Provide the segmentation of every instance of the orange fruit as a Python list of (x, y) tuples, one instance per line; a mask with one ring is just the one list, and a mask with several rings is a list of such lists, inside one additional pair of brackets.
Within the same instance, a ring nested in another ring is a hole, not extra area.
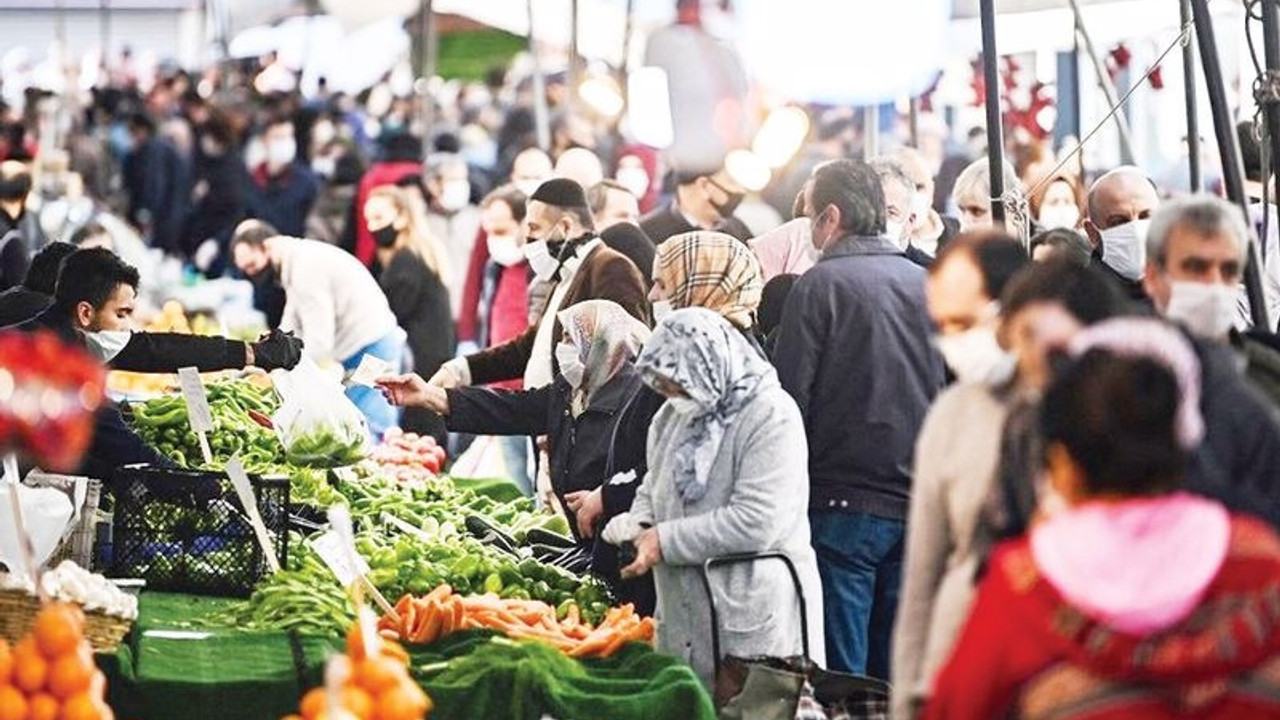
[(61, 709), (59, 702), (51, 695), (44, 693), (39, 693), (29, 698), (28, 711), (27, 720), (57, 720)]
[(370, 694), (359, 687), (350, 686), (342, 689), (341, 700), (341, 705), (350, 713), (360, 720), (370, 720), (373, 715), (374, 700)]
[(388, 688), (378, 695), (374, 704), (373, 720), (421, 720), (425, 714), (427, 703), (425, 695), (417, 685), (408, 680), (403, 680)]
[(346, 641), (346, 653), (353, 662), (358, 662), (365, 657), (365, 651), (359, 622), (353, 623), (347, 634)]
[(83, 641), (83, 614), (77, 607), (67, 604), (54, 604), (42, 609), (37, 617), (32, 633), (41, 652), (46, 658), (52, 660), (72, 651), (79, 647)]
[(54, 697), (64, 699), (89, 690), (95, 674), (97, 671), (91, 655), (86, 651), (66, 653), (50, 664), (47, 686)]
[(300, 704), (300, 711), (304, 720), (314, 720), (320, 716), (327, 708), (327, 699), (325, 687), (317, 687), (308, 692), (304, 695)]
[(86, 693), (82, 693), (69, 698), (63, 705), (58, 720), (101, 720), (112, 716), (110, 709), (103, 703)]
[(0, 638), (0, 685), (2, 685), (10, 683), (13, 665), (12, 651), (6, 639)]
[(26, 698), (18, 689), (4, 684), (0, 689), (0, 720), (26, 720), (28, 713), (28, 703)]
[(33, 694), (43, 689), (48, 675), (48, 663), (39, 650), (33, 636), (29, 635), (19, 642), (13, 652), (13, 684), (27, 694)]
[(356, 663), (353, 674), (353, 680), (355, 684), (372, 695), (376, 695), (398, 683), (405, 675), (405, 668), (389, 657), (384, 656), (375, 658), (369, 658)]

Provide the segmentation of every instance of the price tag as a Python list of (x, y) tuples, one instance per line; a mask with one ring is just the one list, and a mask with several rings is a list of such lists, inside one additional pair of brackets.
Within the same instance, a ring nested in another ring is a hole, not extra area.
[(361, 576), (371, 571), (366, 561), (357, 554), (355, 566), (347, 559), (351, 554), (344, 549), (344, 542), (339, 533), (334, 530), (330, 530), (315, 537), (308, 542), (333, 573), (343, 587), (351, 587)]
[(268, 565), (272, 573), (277, 572), (281, 569), (268, 532), (258, 510), (256, 499), (247, 474), (238, 456), (230, 459), (227, 464), (225, 470), (232, 483), (241, 504), (245, 510), (256, 537), (265, 554)]
[(399, 369), (389, 362), (371, 354), (365, 354), (357, 367), (348, 380), (348, 385), (361, 385), (374, 388), (376, 385), (374, 381), (381, 377), (397, 373)]
[(213, 460), (212, 453), (208, 442), (207, 433), (213, 430), (213, 421), (205, 390), (197, 369), (193, 367), (179, 368), (178, 373), (180, 388), (186, 404), (189, 421), (193, 431), (197, 434), (205, 464), (211, 464)]

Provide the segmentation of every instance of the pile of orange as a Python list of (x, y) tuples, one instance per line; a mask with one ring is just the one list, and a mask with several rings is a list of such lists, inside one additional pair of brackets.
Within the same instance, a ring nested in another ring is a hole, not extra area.
[(11, 648), (8, 643), (0, 638), (0, 720), (113, 720), (114, 714), (104, 700), (106, 685), (105, 677), (95, 666), (90, 645), (84, 638), (84, 615), (76, 605), (58, 603), (46, 606), (40, 612), (30, 633)]
[[(338, 700), (347, 720), (425, 720), (433, 707), (428, 695), (410, 678), (408, 671), (408, 655), (400, 645), (381, 637), (376, 641), (380, 651), (373, 655), (366, 653), (359, 626), (355, 625), (349, 633), (347, 639), (347, 652), (339, 680)], [(308, 692), (301, 700), (299, 714), (287, 716), (282, 720), (339, 720), (329, 715), (329, 696), (326, 687), (319, 687)]]

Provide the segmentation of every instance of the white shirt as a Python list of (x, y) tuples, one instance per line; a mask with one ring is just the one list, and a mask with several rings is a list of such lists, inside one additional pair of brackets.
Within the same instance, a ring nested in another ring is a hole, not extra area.
[(339, 248), (319, 241), (294, 238), (276, 238), (271, 240), (273, 253), (280, 259), (282, 284), (287, 297), (280, 329), (295, 332), (305, 343), (305, 355), (317, 361), (333, 360), (341, 362), (353, 357), (362, 349), (397, 331), (398, 327), (384, 294), (370, 273), (354, 256)]
[(525, 389), (534, 389), (549, 385), (553, 380), (552, 360), (554, 339), (553, 334), (557, 314), (562, 308), (563, 302), (578, 269), (587, 256), (604, 242), (598, 238), (594, 238), (576, 248), (574, 256), (566, 260), (560, 274), (561, 278), (549, 299), (547, 307), (539, 321), (532, 352), (524, 373), (523, 381)]

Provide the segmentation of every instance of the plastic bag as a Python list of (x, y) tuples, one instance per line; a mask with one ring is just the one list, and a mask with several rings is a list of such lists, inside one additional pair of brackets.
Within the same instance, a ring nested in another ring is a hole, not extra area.
[(335, 467), (353, 464), (366, 456), (370, 446), (369, 430), (364, 416), (345, 394), (338, 379), (326, 373), (305, 357), (292, 371), (276, 370), (270, 374), (283, 401), (272, 420), (289, 462), (294, 464), (316, 467)]
[(12, 482), (9, 473), (17, 474), (17, 463), (6, 457), (5, 476), (0, 481), (0, 561), (11, 571), (25, 576), (29, 571), (24, 562), (11, 505), (14, 491), (21, 505), (26, 531), (32, 542), (33, 560), (38, 567), (44, 564), (57, 548), (70, 528), (74, 512), (71, 499), (63, 491), (53, 488), (33, 488)]

